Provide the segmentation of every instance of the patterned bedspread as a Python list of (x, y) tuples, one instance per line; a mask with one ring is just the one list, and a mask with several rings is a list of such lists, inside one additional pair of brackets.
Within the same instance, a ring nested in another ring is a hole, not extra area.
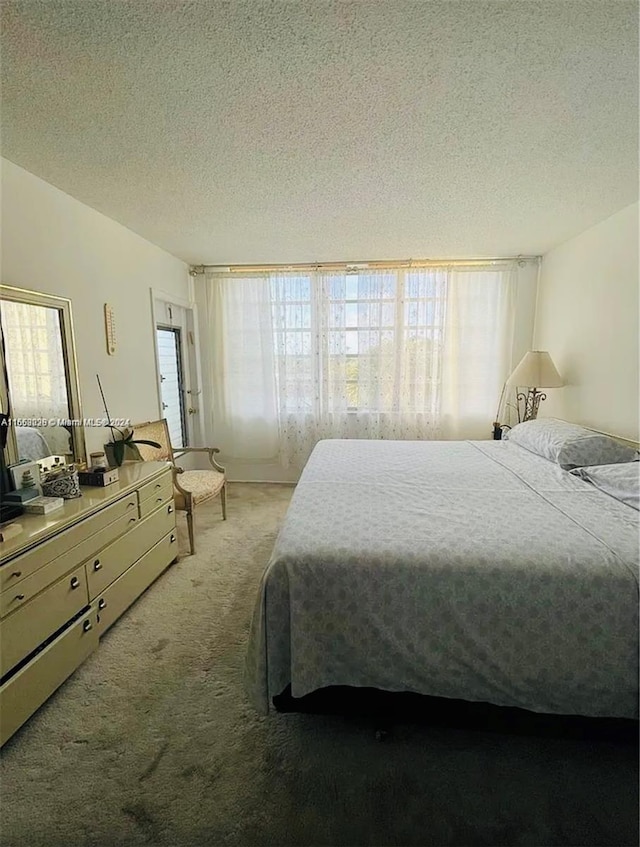
[(638, 710), (638, 512), (542, 458), (508, 442), (408, 442), (330, 440), (318, 443), (304, 470), (262, 580), (253, 619), (247, 665), (247, 684), (254, 706), (266, 713), (272, 698), (291, 684), (293, 697), (330, 685), (368, 686), (519, 707), (542, 712), (602, 716), (637, 717)]

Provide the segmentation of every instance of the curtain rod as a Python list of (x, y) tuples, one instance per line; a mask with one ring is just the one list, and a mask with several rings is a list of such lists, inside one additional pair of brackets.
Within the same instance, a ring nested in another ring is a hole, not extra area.
[(189, 272), (192, 277), (208, 272), (231, 273), (246, 273), (329, 270), (364, 270), (435, 267), (478, 266), (496, 265), (517, 262), (523, 264), (530, 261), (539, 261), (540, 256), (527, 256), (522, 255), (513, 257), (500, 257), (476, 259), (437, 259), (378, 260), (372, 261), (301, 263), (261, 265), (197, 265), (191, 266)]

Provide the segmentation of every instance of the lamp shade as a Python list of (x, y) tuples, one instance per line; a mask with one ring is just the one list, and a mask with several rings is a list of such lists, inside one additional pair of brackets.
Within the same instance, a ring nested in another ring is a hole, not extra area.
[(507, 380), (507, 385), (537, 388), (554, 388), (563, 386), (563, 381), (547, 351), (528, 351)]

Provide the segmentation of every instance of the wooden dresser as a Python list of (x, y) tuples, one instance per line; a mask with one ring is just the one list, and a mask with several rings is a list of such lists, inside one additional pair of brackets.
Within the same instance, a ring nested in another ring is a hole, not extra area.
[(129, 463), (120, 469), (120, 481), (104, 488), (82, 487), (83, 497), (66, 501), (64, 507), (45, 516), (24, 515), (10, 526), (6, 540), (0, 543), (0, 745), (4, 743), (99, 645), (99, 638), (178, 555), (171, 469), (165, 462)]

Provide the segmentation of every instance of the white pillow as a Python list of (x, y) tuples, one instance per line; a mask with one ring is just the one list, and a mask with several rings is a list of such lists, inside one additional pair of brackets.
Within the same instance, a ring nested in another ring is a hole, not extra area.
[(505, 433), (504, 439), (519, 445), (558, 464), (563, 468), (568, 470), (576, 467), (614, 464), (636, 461), (639, 455), (638, 451), (619, 442), (608, 436), (596, 433), (581, 426), (554, 419), (540, 419), (520, 423)]
[(640, 511), (640, 462), (627, 462), (620, 464), (601, 465), (590, 467), (583, 467), (572, 470), (571, 473), (591, 483), (604, 492), (626, 504)]

